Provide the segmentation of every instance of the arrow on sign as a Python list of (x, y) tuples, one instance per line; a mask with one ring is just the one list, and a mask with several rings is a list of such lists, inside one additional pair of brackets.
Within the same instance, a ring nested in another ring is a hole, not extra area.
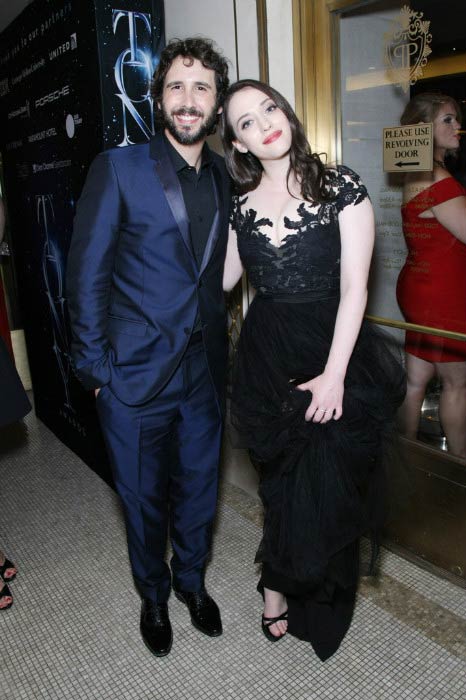
[(398, 161), (400, 162), (395, 163), (396, 166), (402, 168), (400, 167), (411, 166), (416, 166), (420, 164), (420, 162), (419, 161), (415, 162), (404, 162)]

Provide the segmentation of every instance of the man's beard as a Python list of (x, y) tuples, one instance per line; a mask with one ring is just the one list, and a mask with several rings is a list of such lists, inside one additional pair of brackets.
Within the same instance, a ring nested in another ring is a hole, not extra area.
[(183, 128), (176, 125), (172, 115), (187, 115), (203, 117), (203, 113), (197, 110), (193, 107), (189, 108), (187, 107), (178, 109), (169, 115), (162, 104), (163, 125), (178, 143), (182, 145), (193, 145), (201, 142), (212, 133), (217, 121), (217, 104), (212, 110), (203, 124), (195, 131), (188, 127)]

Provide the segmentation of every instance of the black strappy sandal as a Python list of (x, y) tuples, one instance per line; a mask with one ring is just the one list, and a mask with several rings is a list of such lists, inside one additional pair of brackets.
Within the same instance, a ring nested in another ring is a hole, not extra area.
[[(13, 581), (17, 574), (16, 566), (8, 559), (5, 557), (4, 563), (0, 566), (0, 578), (2, 578), (5, 583), (9, 583), (9, 582)], [(16, 570), (16, 572), (12, 576), (6, 577), (5, 575), (5, 571), (12, 568)]]
[(288, 619), (288, 611), (286, 611), (279, 616), (271, 618), (266, 617), (262, 614), (262, 630), (265, 636), (269, 641), (274, 642), (279, 640), (286, 635), (286, 632), (278, 636), (272, 634), (269, 628), (274, 624), (279, 621)]
[(5, 582), (3, 586), (0, 590), (0, 601), (4, 598), (11, 598), (11, 602), (6, 605), (2, 607), (0, 607), (0, 612), (8, 609), (13, 605), (13, 601), (12, 594), (7, 584)]

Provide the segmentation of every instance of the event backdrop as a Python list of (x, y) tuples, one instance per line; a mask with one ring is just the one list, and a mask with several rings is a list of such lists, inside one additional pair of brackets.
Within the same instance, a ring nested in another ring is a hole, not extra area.
[(94, 407), (94, 396), (84, 391), (74, 375), (70, 358), (70, 337), (64, 281), (75, 208), (91, 159), (102, 150), (147, 140), (153, 132), (153, 105), (149, 93), (150, 80), (164, 43), (164, 0), (35, 0), (0, 36), (0, 146), (2, 153), (6, 198), (9, 213), (23, 324), (25, 331), (37, 415), (64, 442), (106, 479), (109, 473)]

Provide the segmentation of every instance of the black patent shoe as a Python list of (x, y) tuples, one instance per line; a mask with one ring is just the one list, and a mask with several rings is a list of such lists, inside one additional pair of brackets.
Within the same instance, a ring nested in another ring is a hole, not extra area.
[(144, 598), (142, 601), (140, 624), (140, 629), (143, 641), (149, 650), (156, 656), (161, 657), (167, 655), (170, 651), (172, 644), (172, 629), (168, 614), (168, 607), (166, 603), (158, 604), (150, 599)]
[(220, 636), (223, 632), (219, 608), (215, 602), (204, 589), (198, 592), (187, 592), (179, 590), (175, 592), (176, 597), (185, 604), (188, 608), (193, 626), (206, 635), (213, 637)]
[(269, 629), (271, 626), (279, 621), (288, 619), (288, 611), (286, 611), (279, 616), (271, 618), (266, 617), (262, 615), (261, 627), (264, 634), (267, 639), (272, 642), (275, 642), (283, 638), (286, 634), (286, 632), (280, 635), (276, 636)]

